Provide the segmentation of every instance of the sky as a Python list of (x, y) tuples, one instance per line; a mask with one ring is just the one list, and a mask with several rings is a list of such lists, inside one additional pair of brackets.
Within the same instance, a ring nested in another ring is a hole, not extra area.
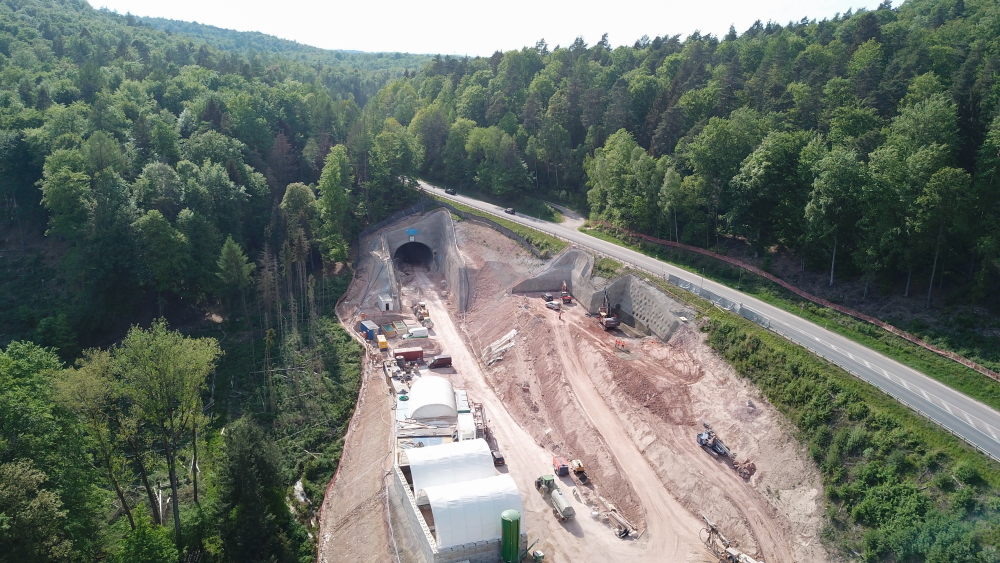
[(793, 20), (830, 18), (849, 9), (875, 9), (881, 0), (815, 0), (808, 2), (789, 0), (508, 0), (482, 3), (468, 0), (350, 0), (89, 0), (93, 6), (122, 13), (197, 22), (240, 31), (257, 31), (317, 47), (332, 49), (482, 56), (532, 45), (544, 38), (550, 47), (569, 45), (579, 35), (591, 46), (606, 32), (612, 45), (630, 45), (643, 36), (687, 36), (696, 30), (722, 37), (732, 24), (741, 33), (757, 20), (778, 22), (783, 25)]

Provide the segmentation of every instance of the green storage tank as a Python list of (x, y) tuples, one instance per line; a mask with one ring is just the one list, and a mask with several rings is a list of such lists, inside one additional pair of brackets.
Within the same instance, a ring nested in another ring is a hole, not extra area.
[(521, 516), (519, 512), (513, 509), (504, 511), (501, 515), (502, 532), (501, 543), (501, 555), (503, 563), (517, 563), (520, 559), (520, 520)]

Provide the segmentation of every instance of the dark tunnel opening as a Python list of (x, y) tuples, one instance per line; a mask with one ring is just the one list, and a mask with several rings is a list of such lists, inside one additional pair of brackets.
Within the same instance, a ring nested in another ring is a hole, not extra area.
[(393, 257), (398, 263), (415, 266), (422, 266), (430, 269), (434, 256), (433, 251), (427, 245), (417, 242), (409, 242), (400, 246), (396, 251)]

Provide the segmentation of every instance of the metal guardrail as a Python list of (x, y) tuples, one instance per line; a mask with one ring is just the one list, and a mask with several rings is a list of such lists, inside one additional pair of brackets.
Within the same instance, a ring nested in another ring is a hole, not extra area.
[(662, 239), (626, 230), (603, 221), (594, 221), (595, 224), (619, 231), (635, 238), (663, 246), (672, 247), (713, 258), (743, 269), (776, 284), (806, 300), (869, 323), (934, 353), (963, 365), (1000, 382), (1000, 374), (980, 364), (949, 350), (945, 350), (928, 342), (917, 336), (871, 316), (808, 293), (777, 277), (756, 267), (731, 257), (725, 256), (702, 248)]

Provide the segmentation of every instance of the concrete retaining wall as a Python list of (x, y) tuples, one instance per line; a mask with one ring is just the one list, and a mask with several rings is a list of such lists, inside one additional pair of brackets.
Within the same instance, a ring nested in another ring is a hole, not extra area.
[[(660, 289), (631, 274), (618, 278), (606, 286), (613, 312), (626, 324), (648, 334), (654, 335), (667, 342), (680, 325), (679, 316), (690, 317), (694, 315)], [(596, 313), (603, 302), (604, 290), (595, 289), (592, 276), (594, 257), (585, 251), (572, 248), (560, 254), (540, 273), (515, 285), (511, 293), (558, 292), (564, 280), (575, 300), (591, 313)]]
[(398, 466), (394, 466), (392, 485), (389, 490), (389, 505), (393, 528), (393, 535), (401, 560), (407, 563), (436, 563), (431, 533), (419, 513), (415, 499), (406, 483), (405, 478)]
[(593, 255), (578, 249), (570, 248), (560, 254), (540, 273), (515, 285), (512, 289), (512, 293), (551, 292), (557, 292), (561, 290), (562, 284), (565, 280), (569, 290), (578, 302), (586, 305), (591, 302), (594, 289), (590, 281), (594, 263)]
[[(626, 324), (646, 333), (654, 335), (666, 342), (680, 326), (679, 316), (692, 316), (683, 306), (667, 294), (658, 288), (633, 275), (629, 274), (617, 279), (606, 288), (613, 312)], [(594, 311), (603, 300), (603, 291), (593, 296), (592, 305)]]

